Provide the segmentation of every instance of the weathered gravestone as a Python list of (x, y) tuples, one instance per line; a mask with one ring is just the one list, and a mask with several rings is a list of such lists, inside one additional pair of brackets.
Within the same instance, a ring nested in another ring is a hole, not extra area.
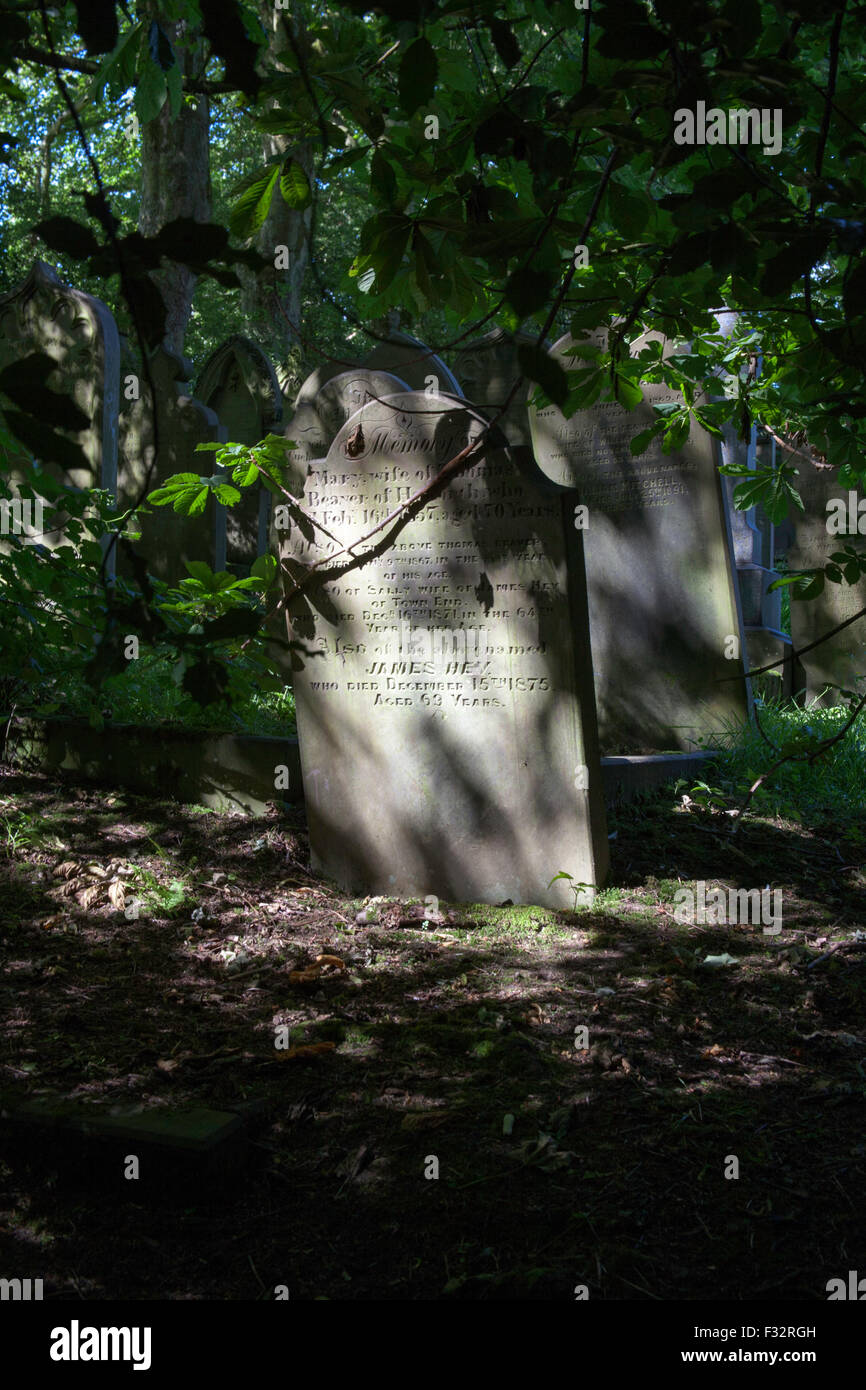
[[(536, 339), (526, 334), (510, 334), (496, 327), (483, 337), (468, 344), (453, 355), (466, 400), (479, 407), (489, 419), (504, 406), (517, 379), (522, 375), (518, 361), (518, 349), (521, 344), (535, 346)], [(512, 447), (531, 447), (530, 431), (525, 402), (525, 391), (517, 389), (497, 424)]]
[[(559, 870), (590, 886), (602, 882), (607, 868), (607, 849), (579, 537), (570, 525), (571, 509), (538, 475), (523, 474), (510, 453), (487, 443), (474, 464), (401, 530), (391, 550), (374, 551), (394, 530), (391, 524), (353, 551), (375, 557), (325, 586), (311, 587), (289, 605), (296, 637), (321, 655), (303, 656), (293, 681), (313, 865), (351, 891), (568, 907), (574, 900), (563, 879), (547, 887)], [(282, 548), (293, 574), (301, 579), (311, 564), (364, 535), (436, 476), (444, 464), (484, 431), (483, 417), (453, 397), (406, 392), (361, 408), (341, 429), (325, 458), (313, 463), (302, 502), (306, 511), (330, 533), (294, 530)]]
[[(255, 343), (241, 335), (232, 335), (212, 354), (201, 371), (196, 386), (196, 397), (216, 414), (228, 440), (249, 445), (263, 440), (268, 433), (279, 433), (282, 419), (282, 396), (274, 368), (267, 356)], [(258, 556), (267, 552), (270, 508), (270, 494), (265, 487), (255, 486), (243, 490), (241, 502), (226, 512), (226, 562), (229, 568), (247, 572)]]
[(289, 452), (293, 463), (304, 464), (325, 455), (340, 428), (356, 411), (369, 402), (410, 389), (406, 381), (387, 372), (359, 367), (328, 375), (328, 368), (319, 368), (306, 379), (298, 394), (292, 417), (283, 432), (297, 446)]
[(412, 390), (450, 393), (462, 397), (463, 392), (456, 378), (444, 361), (418, 340), (396, 329), (391, 329), (387, 341), (379, 342), (364, 359), (363, 365), (366, 369), (389, 372), (406, 381)]
[[(43, 453), (34, 439), (32, 452), (60, 483), (78, 489), (100, 487), (114, 494), (117, 481), (117, 420), (119, 396), (119, 334), (112, 314), (101, 300), (67, 286), (50, 266), (37, 259), (20, 287), (0, 297), (0, 370), (35, 352), (47, 354), (58, 366), (46, 381), (50, 390), (69, 396), (89, 420), (89, 426), (79, 432), (55, 431), (81, 448), (85, 461), (79, 465), (54, 465), (47, 442)], [(53, 525), (60, 525), (60, 533), (50, 531), (42, 538), (48, 546), (62, 543), (62, 515), (53, 517)], [(14, 479), (17, 472), (12, 459), (10, 471)]]
[[(652, 404), (681, 400), (663, 384), (644, 384), (644, 402), (629, 412), (615, 402), (599, 403), (566, 419), (558, 408), (529, 409), (533, 441), (539, 468), (554, 481), (577, 489), (578, 501), (588, 507), (585, 551), (596, 696), (602, 752), (611, 754), (687, 750), (748, 716), (749, 698), (742, 676), (744, 637), (715, 441), (695, 424), (685, 446), (666, 456), (658, 439), (641, 456), (630, 455), (630, 440), (655, 420)], [(566, 368), (581, 361), (568, 355), (571, 340), (563, 337), (552, 350)], [(635, 357), (649, 336), (631, 346)]]
[[(830, 707), (841, 699), (835, 686), (862, 694), (866, 668), (866, 615), (802, 656), (800, 650), (825, 635), (866, 606), (866, 579), (852, 584), (826, 581), (822, 594), (810, 600), (791, 599), (791, 634), (799, 670), (794, 677), (797, 690), (805, 689), (806, 700)], [(789, 572), (822, 568), (847, 545), (861, 552), (866, 534), (866, 500), (861, 492), (839, 487), (836, 469), (819, 470), (800, 457), (794, 459), (799, 475), (797, 486), (806, 510), (794, 512), (794, 541), (788, 553)], [(863, 503), (863, 514), (858, 516), (858, 504)]]
[[(226, 432), (214, 412), (196, 400), (179, 393), (179, 386), (191, 377), (190, 361), (161, 346), (150, 355), (150, 368), (156, 395), (158, 458), (154, 456), (154, 420), (145, 375), (141, 370), (124, 378), (131, 396), (125, 396), (120, 422), (120, 469), (119, 502), (125, 509), (137, 502), (145, 491), (152, 492), (171, 475), (186, 472), (208, 477), (214, 470), (214, 453), (196, 453), (198, 442), (226, 442)], [(149, 572), (172, 584), (188, 576), (185, 561), (203, 560), (217, 570), (225, 569), (225, 508), (210, 498), (203, 513), (189, 517), (175, 512), (170, 506), (150, 507), (139, 512), (141, 539), (136, 548), (144, 555)]]

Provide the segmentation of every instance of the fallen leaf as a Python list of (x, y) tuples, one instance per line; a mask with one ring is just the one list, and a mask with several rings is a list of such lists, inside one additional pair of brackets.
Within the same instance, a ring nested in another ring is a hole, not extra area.
[(109, 886), (108, 891), (109, 900), (115, 908), (120, 909), (124, 908), (126, 897), (126, 885), (118, 879), (114, 879)]

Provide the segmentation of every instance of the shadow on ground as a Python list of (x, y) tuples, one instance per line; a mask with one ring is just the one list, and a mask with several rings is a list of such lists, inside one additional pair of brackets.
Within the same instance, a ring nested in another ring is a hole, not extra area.
[[(825, 1283), (862, 1263), (866, 1036), (864, 1032), (863, 851), (836, 835), (755, 820), (732, 842), (724, 818), (686, 813), (669, 792), (617, 814), (611, 888), (590, 913), (443, 904), (438, 919), (403, 901), (367, 909), (378, 921), (357, 924), (360, 906), (308, 873), (303, 822), (278, 812), (252, 820), (12, 773), (0, 777), (0, 937), (3, 1049), (0, 1088), (7, 1105), (38, 1096), (70, 1098), (104, 1112), (205, 1106), (242, 1112), (250, 1141), (243, 1166), (209, 1164), (178, 1190), (147, 1168), (130, 1182), (119, 1163), (95, 1185), (77, 1138), (52, 1132), (23, 1146), (7, 1121), (0, 1146), (0, 1276), (43, 1279), (47, 1299), (261, 1299), (284, 1284), (293, 1299), (573, 1299), (578, 1284), (600, 1299), (826, 1299)], [(710, 886), (782, 889), (783, 932), (768, 937), (759, 924), (687, 926), (673, 919), (673, 890), (703, 880)], [(728, 954), (735, 962), (707, 967), (705, 957)]]

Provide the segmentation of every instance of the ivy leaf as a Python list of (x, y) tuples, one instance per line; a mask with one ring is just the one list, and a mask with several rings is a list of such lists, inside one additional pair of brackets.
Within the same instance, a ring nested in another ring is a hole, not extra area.
[(408, 115), (412, 115), (421, 105), (430, 101), (434, 94), (438, 72), (438, 64), (434, 48), (428, 39), (422, 36), (412, 43), (406, 51), (399, 66), (398, 79), (400, 103)]

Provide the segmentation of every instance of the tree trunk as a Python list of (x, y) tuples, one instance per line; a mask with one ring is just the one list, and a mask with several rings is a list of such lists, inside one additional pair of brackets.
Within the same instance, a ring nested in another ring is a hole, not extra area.
[[(266, 219), (255, 240), (255, 248), (269, 261), (269, 267), (255, 274), (240, 266), (242, 318), (248, 333), (270, 357), (274, 364), (282, 388), (291, 374), (288, 349), (299, 341), (297, 330), (300, 326), (303, 281), (308, 261), (311, 209), (290, 209), (276, 188)], [(309, 145), (293, 146), (283, 135), (267, 133), (262, 140), (263, 162), (291, 153), (308, 175), (312, 178), (312, 150)], [(258, 8), (261, 21), (270, 37), (269, 68), (283, 70), (273, 57), (274, 50), (285, 45), (282, 27), (283, 12), (278, 12), (264, 0), (260, 0)], [(278, 247), (288, 249), (288, 269), (277, 269), (274, 264)]]
[[(173, 121), (168, 100), (158, 116), (142, 128), (142, 176), (139, 232), (152, 237), (167, 223), (179, 217), (190, 217), (199, 222), (208, 222), (211, 215), (211, 187), (209, 163), (209, 101), (206, 95), (197, 95), (189, 105), (185, 100)], [(163, 270), (153, 273), (153, 278), (162, 295), (167, 310), (165, 346), (181, 354), (191, 310), (193, 292), (197, 277), (183, 264), (171, 261)], [(171, 40), (183, 64), (184, 75), (190, 75), (199, 57), (200, 41), (193, 34), (180, 34), (178, 24), (167, 20), (153, 8), (152, 13)]]

